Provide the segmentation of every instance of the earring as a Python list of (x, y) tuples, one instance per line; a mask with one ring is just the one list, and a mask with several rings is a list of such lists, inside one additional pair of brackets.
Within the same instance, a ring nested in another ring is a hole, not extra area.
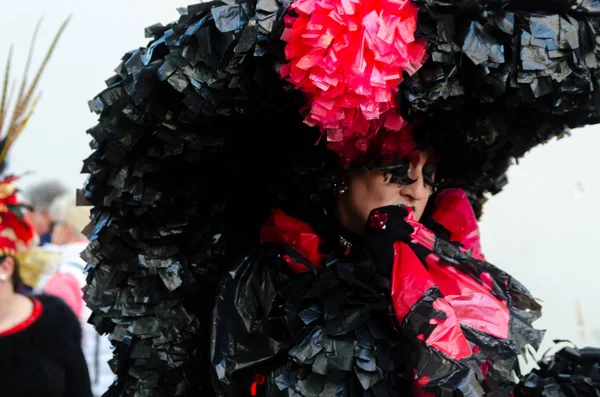
[(0, 279), (1, 281), (5, 281), (7, 280), (7, 276), (4, 274), (0, 274)]
[(340, 196), (344, 196), (348, 194), (350, 189), (350, 188), (346, 181), (344, 180), (338, 184), (334, 184), (334, 194)]

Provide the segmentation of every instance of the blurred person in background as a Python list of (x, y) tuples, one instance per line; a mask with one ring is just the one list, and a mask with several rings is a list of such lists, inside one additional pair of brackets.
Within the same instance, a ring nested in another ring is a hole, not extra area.
[(19, 264), (27, 262), (30, 248), (36, 242), (33, 224), (26, 218), (24, 207), (18, 202), (10, 180), (0, 181), (0, 395), (15, 397), (87, 397), (92, 396), (89, 375), (81, 344), (82, 334), (79, 322), (67, 305), (58, 298), (45, 295), (27, 297), (17, 292), (21, 284)]
[(85, 305), (82, 288), (86, 285), (85, 268), (86, 264), (80, 256), (81, 252), (86, 248), (89, 242), (81, 232), (89, 221), (91, 207), (76, 206), (74, 194), (68, 193), (56, 198), (48, 210), (50, 220), (53, 225), (51, 242), (43, 247), (50, 252), (57, 252), (61, 254), (60, 264), (57, 271), (39, 284), (37, 288), (47, 294), (59, 297), (68, 305), (79, 319), (83, 332), (83, 349), (87, 362), (94, 395), (101, 396), (113, 382), (114, 376), (108, 364), (112, 357), (111, 345), (108, 339), (99, 335), (91, 324), (86, 323), (92, 313)]
[(39, 241), (39, 245), (43, 245), (51, 242), (52, 222), (49, 212), (50, 207), (56, 198), (67, 193), (68, 189), (63, 183), (57, 180), (50, 180), (40, 182), (31, 186), (23, 192), (30, 208), (29, 216), (32, 221), (36, 231), (40, 237)]
[(88, 241), (81, 231), (89, 221), (90, 207), (77, 207), (73, 198), (73, 194), (68, 193), (56, 198), (48, 211), (50, 221), (53, 225), (50, 243), (43, 247), (50, 251), (59, 253), (61, 257), (59, 268), (36, 286), (45, 292), (62, 298), (78, 317), (82, 315), (85, 307), (85, 303), (82, 298), (83, 294), (82, 288), (85, 284), (85, 268), (86, 264), (80, 257), (80, 253), (88, 246)]
[[(68, 18), (60, 28), (33, 79), (28, 84), (28, 73), (36, 35), (36, 30), (29, 51), (29, 57), (22, 82), (15, 81), (10, 74), (11, 50), (4, 75), (0, 105), (0, 208), (0, 395), (9, 397), (92, 397), (88, 367), (81, 347), (82, 331), (78, 319), (61, 299), (47, 295), (27, 296), (19, 293), (24, 277), (31, 287), (36, 285), (45, 269), (36, 233), (45, 235), (51, 228), (36, 215), (44, 213), (43, 202), (49, 189), (34, 189), (28, 194), (34, 207), (33, 211), (21, 202), (13, 182), (19, 178), (5, 175), (7, 156), (12, 145), (23, 131), (34, 110), (39, 97), (37, 85), (59, 38), (67, 25)], [(26, 217), (31, 213), (39, 225), (35, 225)], [(21, 88), (8, 90), (9, 85)], [(8, 105), (13, 103), (12, 112)]]

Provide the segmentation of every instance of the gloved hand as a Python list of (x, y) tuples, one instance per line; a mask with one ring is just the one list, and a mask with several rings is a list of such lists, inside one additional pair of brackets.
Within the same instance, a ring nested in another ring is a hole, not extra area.
[[(466, 365), (458, 361), (472, 356), (472, 349), (461, 329), (456, 313), (439, 289), (434, 276), (427, 271), (430, 262), (440, 258), (432, 253), (436, 239), (435, 234), (414, 219), (413, 208), (400, 206), (389, 206), (376, 209), (371, 212), (363, 235), (366, 248), (380, 273), (391, 279), (391, 301), (397, 322), (405, 336), (413, 340), (415, 346), (419, 346), (415, 352), (414, 372), (415, 376), (414, 394), (420, 397), (433, 395), (424, 392), (423, 387), (432, 386), (438, 381), (443, 383), (443, 377), (452, 378), (460, 369), (468, 372)], [(476, 390), (478, 386), (476, 382), (464, 380), (465, 389)], [(424, 364), (435, 362), (435, 366)], [(470, 395), (479, 395), (476, 391)], [(433, 385), (428, 384), (433, 380)]]
[(413, 208), (402, 206), (386, 206), (375, 209), (370, 213), (363, 236), (363, 240), (367, 251), (375, 263), (378, 272), (386, 277), (390, 278), (394, 259), (394, 243), (399, 241), (410, 242), (414, 229), (405, 219), (412, 218)]

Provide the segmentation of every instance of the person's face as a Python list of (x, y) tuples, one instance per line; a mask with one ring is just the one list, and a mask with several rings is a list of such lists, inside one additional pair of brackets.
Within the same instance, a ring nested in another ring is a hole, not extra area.
[(50, 231), (52, 222), (50, 216), (47, 211), (42, 212), (36, 211), (27, 211), (27, 215), (33, 224), (36, 232), (39, 235), (43, 235)]
[(64, 223), (60, 223), (55, 225), (52, 229), (51, 240), (52, 243), (58, 245), (63, 245), (69, 243), (71, 236), (71, 231), (72, 227), (69, 225)]
[(6, 257), (0, 264), (0, 295), (1, 295), (8, 291), (14, 292), (12, 277), (15, 270), (15, 264), (14, 260), (10, 257)]
[(417, 221), (421, 218), (432, 192), (432, 185), (435, 175), (435, 164), (430, 151), (420, 152), (416, 151), (409, 156), (410, 164), (407, 177), (414, 182), (410, 183), (407, 179), (403, 184), (391, 173), (376, 169), (351, 171), (348, 176), (349, 191), (346, 198), (351, 209), (365, 225), (371, 211), (376, 208), (393, 205), (406, 205), (414, 208), (414, 216)]

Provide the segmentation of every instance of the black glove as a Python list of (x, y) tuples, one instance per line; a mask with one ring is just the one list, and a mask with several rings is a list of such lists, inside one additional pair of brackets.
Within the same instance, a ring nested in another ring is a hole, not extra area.
[(378, 272), (386, 277), (390, 278), (392, 269), (394, 257), (394, 243), (398, 241), (411, 242), (411, 234), (414, 230), (412, 226), (407, 223), (405, 219), (412, 213), (412, 208), (404, 206), (386, 206), (372, 210), (369, 216), (363, 237), (366, 250), (374, 262)]

